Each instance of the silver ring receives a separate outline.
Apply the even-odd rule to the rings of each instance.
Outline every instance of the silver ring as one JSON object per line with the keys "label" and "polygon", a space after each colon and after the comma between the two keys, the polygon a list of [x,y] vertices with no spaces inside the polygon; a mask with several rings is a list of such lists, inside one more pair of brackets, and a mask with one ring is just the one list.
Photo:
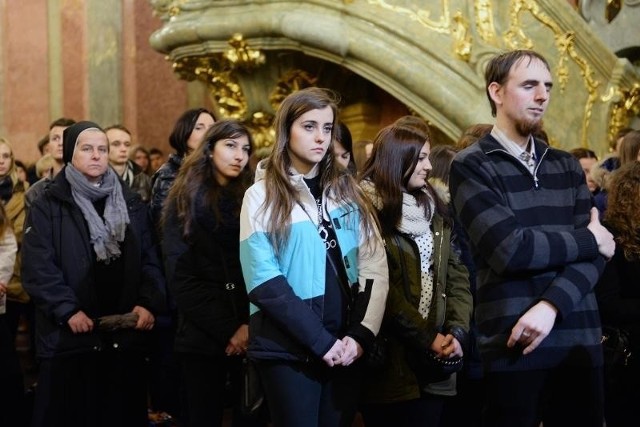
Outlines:
{"label": "silver ring", "polygon": [[526,337],[530,337],[532,335],[529,332],[525,331],[523,331],[522,334],[522,336]]}

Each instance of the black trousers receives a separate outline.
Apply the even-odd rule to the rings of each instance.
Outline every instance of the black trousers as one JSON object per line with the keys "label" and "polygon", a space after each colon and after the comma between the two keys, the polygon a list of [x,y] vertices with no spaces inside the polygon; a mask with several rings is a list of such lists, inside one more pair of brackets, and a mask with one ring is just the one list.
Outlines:
{"label": "black trousers", "polygon": [[488,373],[485,378],[486,386],[485,403],[483,413],[483,425],[489,427],[538,427],[541,421],[545,427],[564,427],[568,426],[603,427],[603,377],[601,368],[586,368],[562,366],[554,369],[516,372],[498,372]]}
{"label": "black trousers", "polygon": [[35,399],[32,423],[32,427],[110,427],[114,426],[131,427],[148,427],[146,395],[146,359],[140,355],[114,351],[103,352],[86,353],[41,360]]}
{"label": "black trousers", "polygon": [[25,420],[24,395],[23,379],[19,362],[15,347],[15,342],[6,321],[5,315],[0,315],[0,426],[22,426]]}
{"label": "black trousers", "polygon": [[222,426],[224,411],[227,406],[233,408],[233,427],[247,427],[264,425],[264,423],[244,418],[238,408],[241,389],[241,358],[236,356],[229,357],[223,354],[217,355],[204,355],[188,353],[179,353],[182,367],[182,377],[184,382],[185,398],[185,406],[187,418],[186,423],[187,427],[205,427]]}

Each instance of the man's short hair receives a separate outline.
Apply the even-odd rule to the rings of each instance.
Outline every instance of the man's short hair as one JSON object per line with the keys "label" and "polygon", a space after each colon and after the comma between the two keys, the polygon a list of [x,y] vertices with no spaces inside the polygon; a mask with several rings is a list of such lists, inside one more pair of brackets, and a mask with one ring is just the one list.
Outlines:
{"label": "man's short hair", "polygon": [[45,146],[49,144],[49,136],[50,135],[46,134],[38,141],[37,146],[41,156],[45,154],[44,153]]}
{"label": "man's short hair", "polygon": [[63,117],[58,119],[57,119],[52,122],[49,127],[49,131],[55,127],[67,127],[71,126],[76,123],[75,120],[68,118]]}
{"label": "man's short hair", "polygon": [[160,157],[164,156],[164,155],[163,151],[155,147],[153,147],[149,149],[149,154],[152,155],[156,154],[162,156]]}
{"label": "man's short hair", "polygon": [[104,130],[105,134],[108,130],[115,129],[120,130],[126,133],[130,136],[132,136],[131,132],[123,125],[121,124],[116,124],[109,126],[104,128]]}

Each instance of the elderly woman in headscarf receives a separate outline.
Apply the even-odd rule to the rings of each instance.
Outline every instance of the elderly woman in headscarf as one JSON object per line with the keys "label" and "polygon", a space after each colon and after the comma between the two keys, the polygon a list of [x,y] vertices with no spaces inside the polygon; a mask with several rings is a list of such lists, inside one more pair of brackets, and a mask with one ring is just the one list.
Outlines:
{"label": "elderly woman in headscarf", "polygon": [[113,170],[108,165],[108,141],[105,133],[96,123],[80,122],[65,129],[63,139],[63,157],[65,166],[29,210],[23,241],[23,285],[36,304],[37,355],[41,361],[32,426],[145,426],[146,418],[145,358],[147,353],[149,332],[154,326],[154,317],[164,306],[163,277],[151,236],[151,226],[146,207],[137,195],[121,184]]}

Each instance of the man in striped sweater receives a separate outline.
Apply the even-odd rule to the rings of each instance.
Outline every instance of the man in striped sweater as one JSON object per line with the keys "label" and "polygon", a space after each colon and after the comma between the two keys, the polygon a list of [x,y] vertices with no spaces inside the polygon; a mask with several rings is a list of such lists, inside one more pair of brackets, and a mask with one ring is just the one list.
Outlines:
{"label": "man in striped sweater", "polygon": [[545,426],[568,425],[602,427],[602,360],[600,323],[593,288],[603,269],[605,260],[613,255],[615,245],[612,236],[599,222],[596,211],[591,208],[590,194],[580,165],[570,154],[550,147],[533,137],[541,128],[552,85],[550,68],[546,60],[536,52],[520,50],[504,53],[489,61],[485,74],[487,95],[496,121],[491,133],[457,155],[451,168],[450,187],[456,213],[469,235],[477,269],[476,319],[479,331],[478,340],[485,368],[487,390],[483,423],[487,426],[538,426],[542,420]]}

